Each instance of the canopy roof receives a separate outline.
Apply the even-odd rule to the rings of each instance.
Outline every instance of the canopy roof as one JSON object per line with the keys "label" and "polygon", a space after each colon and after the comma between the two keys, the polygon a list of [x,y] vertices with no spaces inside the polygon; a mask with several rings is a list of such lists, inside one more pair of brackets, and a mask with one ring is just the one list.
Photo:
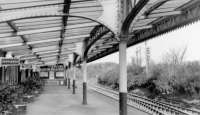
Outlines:
{"label": "canopy roof", "polygon": [[[198,20],[200,15],[200,1],[198,0],[130,0],[127,7],[121,7],[122,4],[117,0],[72,0],[0,0],[0,49],[7,52],[12,52],[14,56],[18,57],[22,60],[27,60],[30,64],[45,65],[71,62],[78,63],[82,57],[86,57],[88,62],[90,62],[112,53],[118,51],[119,34],[125,30],[128,30],[128,46],[131,46],[164,33]],[[128,9],[128,15],[123,19],[121,19],[123,13],[121,13],[124,9]],[[85,50],[82,50],[84,46]]]}

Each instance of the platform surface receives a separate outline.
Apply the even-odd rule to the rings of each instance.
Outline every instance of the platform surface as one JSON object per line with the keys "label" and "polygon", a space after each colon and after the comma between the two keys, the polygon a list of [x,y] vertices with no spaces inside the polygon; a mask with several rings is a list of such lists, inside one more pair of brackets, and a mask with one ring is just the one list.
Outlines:
{"label": "platform surface", "polygon": [[[36,98],[34,102],[28,104],[27,111],[25,115],[119,115],[119,109],[118,102],[110,98],[104,96],[91,90],[88,90],[88,105],[82,105],[82,94],[81,87],[79,87],[76,94],[74,96],[72,93],[72,89],[67,89],[67,87],[65,86],[45,86],[45,90],[44,91],[40,96]],[[145,113],[131,107],[128,107],[128,115],[147,115],[147,113]]]}

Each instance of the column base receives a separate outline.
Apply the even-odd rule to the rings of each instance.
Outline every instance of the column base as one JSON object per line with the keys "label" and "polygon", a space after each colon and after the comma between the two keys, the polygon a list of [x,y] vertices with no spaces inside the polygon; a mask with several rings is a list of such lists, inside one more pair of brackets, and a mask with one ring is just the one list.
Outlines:
{"label": "column base", "polygon": [[121,93],[120,91],[119,96],[119,105],[120,115],[127,115],[127,93]]}
{"label": "column base", "polygon": [[68,78],[68,89],[70,89],[70,78]]}
{"label": "column base", "polygon": [[64,86],[67,86],[67,79],[64,79]]}
{"label": "column base", "polygon": [[83,84],[83,105],[87,105],[87,83],[85,81]]}
{"label": "column base", "polygon": [[76,86],[75,82],[77,81],[73,80],[73,94],[75,94],[75,90]]}

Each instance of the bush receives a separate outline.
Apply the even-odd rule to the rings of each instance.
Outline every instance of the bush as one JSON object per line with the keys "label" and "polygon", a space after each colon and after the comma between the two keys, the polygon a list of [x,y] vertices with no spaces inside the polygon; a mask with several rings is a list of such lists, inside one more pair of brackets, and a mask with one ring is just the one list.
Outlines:
{"label": "bush", "polygon": [[[128,67],[128,89],[129,91],[133,90],[137,88],[145,88],[149,90],[153,95],[166,95],[164,94],[171,95],[180,95],[191,96],[196,98],[200,98],[200,64],[197,62],[187,62],[187,63],[175,65],[173,69],[174,69],[172,74],[172,69],[167,69],[172,66],[171,65],[165,64],[157,64],[151,65],[150,73],[149,74],[150,78],[146,78],[146,75],[144,71],[144,68],[137,66],[134,64],[130,64]],[[119,75],[119,67],[117,66],[112,69],[107,71],[104,71],[98,79],[98,83],[105,85],[106,85],[115,89],[118,89],[119,85],[118,81]]]}
{"label": "bush", "polygon": [[40,75],[35,74],[31,77],[28,77],[25,82],[22,82],[21,85],[23,88],[23,93],[30,94],[33,92],[33,91],[42,89],[44,84],[44,81],[41,80],[39,76]]}
{"label": "bush", "polygon": [[40,79],[39,74],[33,73],[35,74],[31,77],[27,78],[28,79],[24,82],[20,84],[16,85],[7,85],[9,84],[0,85],[4,88],[1,88],[0,93],[0,112],[5,111],[12,111],[14,108],[13,104],[17,102],[19,102],[20,104],[22,97],[23,99],[23,95],[30,94],[34,91],[37,90],[42,89],[43,87],[44,82]]}
{"label": "bush", "polygon": [[109,86],[115,89],[118,89],[119,85],[118,81],[119,75],[119,67],[117,66],[115,67],[114,67],[111,69],[105,72],[99,77],[98,78],[98,83]]}

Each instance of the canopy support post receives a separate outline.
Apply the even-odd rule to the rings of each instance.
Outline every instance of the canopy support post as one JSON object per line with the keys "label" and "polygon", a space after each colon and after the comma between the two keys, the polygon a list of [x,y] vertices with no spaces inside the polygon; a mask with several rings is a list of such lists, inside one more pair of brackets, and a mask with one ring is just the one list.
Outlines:
{"label": "canopy support post", "polygon": [[85,59],[83,62],[83,105],[87,105],[87,63]]}
{"label": "canopy support post", "polygon": [[119,105],[120,115],[127,115],[127,66],[126,57],[127,41],[123,40],[121,42],[120,40],[119,47],[119,57],[120,71],[119,86]]}
{"label": "canopy support post", "polygon": [[76,76],[75,65],[73,68],[73,94],[75,94],[75,93],[76,83],[75,85],[76,81]]}
{"label": "canopy support post", "polygon": [[70,71],[68,69],[68,89],[70,89]]}
{"label": "canopy support post", "polygon": [[67,75],[66,67],[64,67],[64,86],[67,86],[67,76],[66,73]]}

